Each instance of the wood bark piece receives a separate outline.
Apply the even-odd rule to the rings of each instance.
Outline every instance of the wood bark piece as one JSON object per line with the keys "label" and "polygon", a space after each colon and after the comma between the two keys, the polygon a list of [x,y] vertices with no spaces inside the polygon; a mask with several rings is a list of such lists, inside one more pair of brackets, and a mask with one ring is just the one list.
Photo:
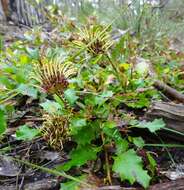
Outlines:
{"label": "wood bark piece", "polygon": [[162,183],[154,185],[149,188],[149,190],[184,190],[184,178],[182,179],[181,179],[174,181]]}
{"label": "wood bark piece", "polygon": [[57,180],[49,179],[44,179],[39,181],[26,184],[24,187],[25,190],[51,190],[55,188],[59,185],[59,182]]}
{"label": "wood bark piece", "polygon": [[179,104],[164,102],[153,102],[153,103],[146,114],[146,119],[150,120],[157,118],[163,118],[166,123],[167,127],[168,128],[176,130],[180,132],[184,133],[184,106],[183,104]]}

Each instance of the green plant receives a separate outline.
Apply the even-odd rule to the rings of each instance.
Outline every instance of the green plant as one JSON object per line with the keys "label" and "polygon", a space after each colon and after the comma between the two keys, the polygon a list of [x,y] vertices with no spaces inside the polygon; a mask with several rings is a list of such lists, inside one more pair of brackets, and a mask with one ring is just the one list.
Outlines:
{"label": "green plant", "polygon": [[30,128],[30,127],[26,125],[23,125],[19,127],[16,131],[16,139],[21,140],[25,140],[23,141],[30,140],[34,139],[34,138],[39,136],[40,132],[38,129]]}
{"label": "green plant", "polygon": [[6,131],[7,125],[4,112],[1,108],[0,110],[0,138],[2,136],[5,131]]}
{"label": "green plant", "polygon": [[[120,53],[110,57],[102,56],[101,59],[94,60],[94,57],[90,57],[86,62],[79,62],[83,67],[78,74],[77,78],[72,78],[62,93],[55,97],[55,101],[42,103],[42,105],[46,111],[54,115],[46,119],[44,123],[44,128],[47,132],[45,137],[50,138],[50,144],[55,146],[61,149],[62,147],[61,143],[65,137],[70,138],[70,140],[76,143],[76,148],[73,148],[70,153],[70,161],[59,167],[56,169],[67,171],[74,167],[79,167],[86,164],[89,160],[95,160],[99,154],[104,155],[106,161],[104,165],[104,168],[106,172],[106,179],[108,183],[112,182],[111,177],[112,167],[114,172],[116,172],[120,174],[122,180],[128,179],[132,184],[136,181],[146,188],[148,185],[151,179],[146,170],[143,169],[143,161],[136,153],[137,148],[143,147],[145,145],[138,138],[133,140],[133,146],[131,138],[121,134],[117,127],[116,118],[120,119],[124,116],[117,111],[120,104],[126,100],[120,93],[124,86],[121,85],[120,81],[113,87],[110,83],[106,83],[106,80],[109,75],[115,74],[115,79],[121,76],[121,72],[126,73],[128,80],[133,80],[134,75],[128,74],[131,70],[131,66],[124,70],[114,66],[114,62],[118,62],[122,52],[118,52]],[[120,167],[122,172],[127,170],[122,163],[126,156],[128,157],[128,164],[135,166],[133,170],[128,167],[130,171],[127,176],[126,172],[122,173],[119,171]],[[108,147],[113,147],[116,151],[115,155],[109,153]],[[82,60],[85,54],[81,54],[85,51],[90,54],[89,50],[84,48],[80,55]],[[127,52],[125,59],[129,60],[129,56],[135,55],[133,51],[132,54]],[[125,36],[120,45],[126,44],[128,38]],[[126,91],[131,90],[133,85],[126,85]],[[108,64],[104,65],[100,63],[106,60]],[[87,45],[92,42],[95,38],[95,36]],[[114,163],[112,166],[109,162],[113,162],[114,157]],[[103,52],[104,56],[105,55],[110,53]],[[138,175],[142,175],[142,177],[138,179]],[[57,118],[56,124],[53,119]],[[67,134],[62,133],[67,130]],[[57,130],[62,131],[58,134]],[[135,175],[131,175],[133,171]],[[120,44],[119,45],[115,48],[119,48]],[[132,88],[136,88],[139,86],[136,86]],[[102,143],[95,143],[99,141]],[[135,77],[139,77],[136,74]],[[161,125],[159,129],[163,127]]]}
{"label": "green plant", "polygon": [[0,63],[1,67],[0,74],[1,72],[0,81],[1,84],[0,89],[0,103],[7,103],[8,105],[8,101],[12,99],[18,95],[27,95],[36,99],[38,91],[32,86],[32,82],[29,80],[29,76],[28,71],[31,72],[33,68],[31,63],[34,59],[27,51],[26,47],[23,47],[22,42],[16,42],[6,49],[2,54],[0,58]]}
{"label": "green plant", "polygon": [[[148,173],[144,168],[144,164],[141,157],[135,152],[144,146],[144,142],[141,142],[140,138],[132,138],[120,132],[117,126],[116,118],[122,119],[124,115],[118,112],[118,108],[123,102],[129,105],[125,94],[141,86],[134,81],[139,80],[141,76],[136,73],[132,70],[131,58],[136,54],[136,43],[132,42],[129,34],[123,36],[119,43],[115,45],[113,52],[108,48],[114,43],[109,40],[108,27],[95,26],[94,28],[85,31],[84,38],[79,51],[75,54],[79,56],[72,56],[73,62],[76,62],[76,65],[66,61],[60,62],[60,56],[57,55],[53,58],[40,57],[40,61],[34,71],[35,86],[44,90],[49,95],[53,95],[53,101],[48,100],[40,104],[44,110],[44,121],[41,130],[41,134],[51,147],[60,150],[67,145],[68,140],[72,141],[76,144],[69,154],[71,159],[63,165],[58,167],[58,170],[67,171],[75,167],[79,167],[84,165],[89,161],[97,159],[98,155],[105,156],[105,161],[103,169],[106,173],[106,179],[107,183],[112,183],[111,175],[113,171],[119,174],[122,180],[128,180],[131,184],[136,181],[146,188],[149,184],[151,178]],[[108,77],[113,75],[116,83],[107,82]],[[140,97],[143,103],[141,107],[148,106],[144,96]],[[109,148],[115,148],[115,154],[109,153]],[[125,158],[128,158],[126,168],[123,163]],[[125,172],[129,165],[133,165],[132,169],[128,167],[129,171],[128,173]],[[80,68],[76,77],[76,68]],[[133,47],[130,51],[127,49],[129,46]],[[70,55],[64,60],[70,60]],[[100,44],[100,48],[96,46]],[[90,55],[86,57],[86,53]],[[138,178],[139,175],[143,177]],[[78,47],[72,47],[78,49]],[[132,99],[136,97],[132,96]]]}

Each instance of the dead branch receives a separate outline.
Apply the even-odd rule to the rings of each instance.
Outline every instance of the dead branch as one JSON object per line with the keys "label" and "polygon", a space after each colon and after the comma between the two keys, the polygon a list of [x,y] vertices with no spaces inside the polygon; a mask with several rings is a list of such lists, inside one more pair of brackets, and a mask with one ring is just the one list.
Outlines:
{"label": "dead branch", "polygon": [[182,94],[175,89],[169,86],[163,82],[159,80],[155,80],[154,82],[154,86],[159,90],[163,91],[163,93],[170,97],[171,97],[179,101],[180,102],[184,103],[184,94]]}

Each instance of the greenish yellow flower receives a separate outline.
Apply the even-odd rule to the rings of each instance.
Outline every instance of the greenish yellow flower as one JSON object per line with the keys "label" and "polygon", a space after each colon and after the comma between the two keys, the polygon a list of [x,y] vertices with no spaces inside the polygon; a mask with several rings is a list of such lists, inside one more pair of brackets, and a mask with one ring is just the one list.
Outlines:
{"label": "greenish yellow flower", "polygon": [[99,25],[95,25],[91,26],[82,28],[84,29],[79,29],[79,40],[77,40],[73,42],[77,48],[82,49],[86,47],[87,51],[92,54],[94,55],[103,54],[112,46],[113,42],[111,39],[110,34],[105,28]]}
{"label": "greenish yellow flower", "polygon": [[49,94],[62,94],[64,90],[68,87],[68,79],[69,79],[77,73],[77,70],[73,63],[69,62],[62,63],[59,59],[60,58],[56,58],[49,60],[46,58],[41,58],[40,63],[36,65],[36,67],[34,71],[34,75],[33,78],[39,83],[39,87],[44,91]]}

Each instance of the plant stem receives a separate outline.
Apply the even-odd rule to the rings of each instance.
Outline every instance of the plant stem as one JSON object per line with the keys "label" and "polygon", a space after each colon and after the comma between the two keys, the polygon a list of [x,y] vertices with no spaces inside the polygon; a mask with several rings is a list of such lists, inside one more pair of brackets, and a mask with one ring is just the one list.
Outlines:
{"label": "plant stem", "polygon": [[119,82],[121,83],[123,87],[125,92],[126,92],[126,79],[124,75],[122,75],[124,74],[120,75],[120,72],[116,66],[113,62],[108,54],[106,54],[106,56],[109,61],[109,62],[114,70],[117,78],[118,78]]}
{"label": "plant stem", "polygon": [[4,104],[11,99],[18,95],[20,93],[12,91],[13,93],[8,96],[7,97],[3,99],[3,97],[0,101],[0,104]]}
{"label": "plant stem", "polygon": [[163,127],[163,129],[168,131],[179,135],[184,136],[184,133],[181,132],[176,130],[165,127],[164,129]]}
{"label": "plant stem", "polygon": [[116,73],[117,76],[119,81],[121,82],[118,69],[117,70],[116,64],[115,66],[109,55],[108,54],[107,52],[106,56],[109,61],[109,62],[113,68]]}
{"label": "plant stem", "polygon": [[147,144],[143,145],[146,146],[151,147],[149,146],[158,147],[162,147],[175,148],[184,148],[184,145],[178,144]]}
{"label": "plant stem", "polygon": [[[108,157],[108,153],[107,149],[105,145],[103,145],[105,154],[106,169],[107,174],[105,175],[107,175],[107,179],[110,185],[112,185],[112,181],[111,176],[110,166]],[[102,133],[101,132],[101,136],[103,144],[104,144],[105,140],[104,134]]]}

